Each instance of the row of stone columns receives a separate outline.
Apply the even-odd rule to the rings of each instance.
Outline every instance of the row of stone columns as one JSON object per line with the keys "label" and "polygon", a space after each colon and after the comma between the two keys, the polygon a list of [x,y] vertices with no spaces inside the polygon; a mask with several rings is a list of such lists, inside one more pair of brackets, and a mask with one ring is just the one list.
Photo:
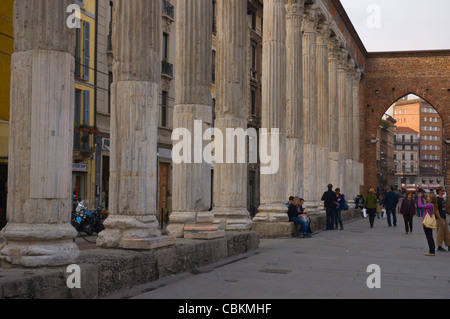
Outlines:
{"label": "row of stone columns", "polygon": [[[267,227],[277,227],[274,222],[283,222],[287,220],[285,207],[281,208],[289,196],[300,196],[306,200],[305,205],[312,213],[319,211],[323,208],[321,198],[329,183],[340,188],[348,197],[357,195],[362,181],[362,167],[359,156],[359,83],[362,71],[355,68],[355,62],[349,59],[349,55],[343,44],[332,30],[333,24],[329,22],[316,3],[306,5],[304,0],[273,0],[264,2],[263,77],[263,128],[280,128],[280,152],[285,155],[285,161],[280,161],[281,179],[278,175],[261,177],[262,206],[252,222],[262,224],[274,224],[263,227],[258,225],[257,230],[267,231],[271,235],[276,234],[277,230],[272,232]],[[286,123],[278,117],[280,113],[286,113]],[[286,135],[286,150],[283,142]]]}
{"label": "row of stone columns", "polygon": [[[357,96],[360,72],[356,72],[341,45],[330,37],[330,27],[315,4],[304,7],[305,0],[265,0],[264,5],[262,127],[265,131],[259,138],[269,140],[267,154],[279,152],[277,171],[261,175],[261,206],[254,222],[287,222],[285,201],[290,194],[304,196],[310,208],[317,209],[320,204],[321,191],[329,181],[350,193],[358,183],[361,173],[358,150],[359,132],[353,124],[359,113]],[[73,263],[80,254],[74,240],[76,233],[70,224],[73,103],[74,89],[74,31],[67,27],[64,13],[70,0],[24,0],[15,2],[14,24],[15,52],[12,58],[10,160],[9,170],[8,225],[2,234],[5,241],[0,251],[0,259],[8,264],[28,266],[54,266]],[[106,230],[100,234],[97,243],[100,247],[111,248],[150,249],[174,244],[173,237],[163,237],[157,227],[157,134],[160,86],[161,14],[161,1],[133,0],[116,0],[114,7],[113,47],[114,51],[114,82],[112,86],[110,215],[105,224]],[[176,92],[174,112],[174,129],[182,128],[192,133],[183,143],[183,155],[191,154],[190,161],[173,162],[173,211],[168,231],[174,237],[214,238],[224,236],[224,230],[245,230],[251,228],[252,222],[246,208],[247,180],[247,165],[236,163],[214,163],[214,211],[209,213],[211,202],[211,165],[203,160],[203,149],[208,142],[196,145],[195,140],[211,126],[211,76],[212,2],[208,0],[178,1],[177,10],[177,33]],[[246,130],[245,110],[247,89],[247,31],[247,2],[240,0],[219,0],[217,48],[217,103],[215,128],[225,136],[226,128]],[[277,137],[277,148],[270,142],[272,136]],[[39,17],[39,23],[32,23],[33,17]]]}

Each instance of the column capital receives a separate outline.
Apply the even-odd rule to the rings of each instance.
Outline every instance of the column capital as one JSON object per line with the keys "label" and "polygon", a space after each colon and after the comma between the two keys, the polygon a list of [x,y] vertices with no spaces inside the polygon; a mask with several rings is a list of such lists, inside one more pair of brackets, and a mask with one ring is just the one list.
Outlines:
{"label": "column capital", "polygon": [[327,46],[329,42],[330,37],[332,30],[331,26],[332,26],[331,22],[330,22],[326,20],[321,20],[318,25],[317,44],[319,46]]}
{"label": "column capital", "polygon": [[320,11],[317,5],[315,4],[311,5],[305,6],[303,14],[302,32],[307,33],[317,33],[317,28],[320,17],[320,15],[319,17]]}
{"label": "column capital", "polygon": [[337,50],[338,69],[346,71],[347,67],[348,53],[346,49],[345,48],[341,48]]}
{"label": "column capital", "polygon": [[330,37],[328,40],[329,59],[330,60],[337,60],[338,58],[339,52],[341,49],[341,44],[340,40],[336,37]]}
{"label": "column capital", "polygon": [[299,16],[303,17],[303,11],[305,3],[306,0],[286,0],[286,8],[287,18],[291,18],[289,17],[294,16],[300,15]]}
{"label": "column capital", "polygon": [[353,73],[353,86],[354,88],[358,88],[361,80],[361,78],[363,74],[364,70],[357,67],[356,67]]}

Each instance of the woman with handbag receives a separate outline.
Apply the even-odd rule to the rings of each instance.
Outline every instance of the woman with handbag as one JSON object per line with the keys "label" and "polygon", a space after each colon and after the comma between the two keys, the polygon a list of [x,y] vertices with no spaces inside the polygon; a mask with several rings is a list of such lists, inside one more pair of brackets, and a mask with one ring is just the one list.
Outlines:
{"label": "woman with handbag", "polygon": [[436,214],[438,214],[438,204],[436,196],[434,193],[430,193],[427,198],[427,204],[422,204],[422,195],[418,195],[418,204],[419,208],[423,208],[423,225],[425,234],[428,242],[429,248],[429,253],[424,254],[427,256],[435,256],[435,242],[433,236],[433,229],[437,229],[436,218]]}

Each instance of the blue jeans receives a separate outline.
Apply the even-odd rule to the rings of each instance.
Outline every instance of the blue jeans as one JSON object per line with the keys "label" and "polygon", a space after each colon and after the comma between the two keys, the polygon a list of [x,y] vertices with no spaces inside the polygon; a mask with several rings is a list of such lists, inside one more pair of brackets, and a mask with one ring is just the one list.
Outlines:
{"label": "blue jeans", "polygon": [[291,217],[290,216],[289,221],[294,222],[298,225],[301,225],[301,229],[302,235],[306,235],[308,234],[308,230],[309,222],[306,222],[302,220],[298,217]]}
{"label": "blue jeans", "polygon": [[395,228],[397,225],[397,219],[396,212],[396,208],[392,209],[387,209],[386,207],[387,220],[389,227],[392,227],[391,218],[391,213],[393,216],[393,222]]}
{"label": "blue jeans", "polygon": [[343,209],[339,209],[337,210],[336,221],[335,219],[336,230],[338,227],[338,222],[340,226],[342,229],[343,227],[343,223],[341,215]]}
{"label": "blue jeans", "polygon": [[334,207],[326,207],[326,229],[329,230],[333,230],[334,228],[336,216],[336,208]]}

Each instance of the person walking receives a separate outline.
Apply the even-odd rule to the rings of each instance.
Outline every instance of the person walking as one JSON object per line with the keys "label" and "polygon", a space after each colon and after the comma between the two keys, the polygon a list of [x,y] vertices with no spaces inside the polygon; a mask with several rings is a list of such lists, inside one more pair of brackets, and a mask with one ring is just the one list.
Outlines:
{"label": "person walking", "polygon": [[406,233],[408,236],[408,234],[413,232],[413,218],[416,214],[416,204],[413,197],[413,193],[411,192],[407,192],[406,196],[403,200],[401,204],[400,210],[400,214],[403,215],[405,226]]}
{"label": "person walking", "polygon": [[365,207],[369,216],[370,228],[373,228],[374,224],[375,216],[377,208],[377,204],[378,200],[376,194],[375,196],[375,192],[374,188],[369,188],[369,193],[366,197],[365,202]]}
{"label": "person walking", "polygon": [[443,242],[447,246],[450,252],[450,233],[449,226],[447,222],[447,212],[446,201],[443,196],[445,192],[444,188],[440,188],[438,191],[437,204],[438,202],[438,210],[439,214],[437,214],[437,233],[436,238],[437,236],[436,242],[439,251],[447,251],[442,246]]}
{"label": "person walking", "polygon": [[328,186],[328,191],[325,192],[320,200],[324,201],[325,211],[326,209],[326,231],[329,230],[333,230],[334,228],[334,223],[335,225],[334,219],[336,214],[336,210],[337,198],[336,193],[332,190],[334,185],[330,184]]}
{"label": "person walking", "polygon": [[[427,197],[427,204],[422,204],[422,196],[423,195],[419,194],[418,199],[418,206],[423,209],[423,222],[428,215],[431,219],[438,214],[438,205],[436,195],[431,192]],[[429,248],[429,252],[424,255],[428,256],[435,256],[435,242],[433,236],[433,229],[429,228],[424,225],[423,227],[428,244]]]}
{"label": "person walking", "polygon": [[337,197],[337,202],[339,203],[339,207],[337,208],[337,212],[335,222],[336,229],[338,229],[338,224],[339,222],[340,230],[343,230],[343,223],[341,215],[342,211],[345,210],[346,204],[348,208],[348,205],[346,201],[345,196],[345,195],[340,193],[340,188],[336,188],[335,192]]}
{"label": "person walking", "polygon": [[[399,199],[397,195],[394,191],[394,187],[392,186],[391,185],[390,190],[390,191],[385,193],[384,198],[384,207],[386,211],[387,216],[387,220],[389,227],[392,227],[392,223],[393,221],[393,226],[397,228],[397,214],[396,207],[398,203]],[[391,221],[391,214],[393,218],[392,222]]]}

